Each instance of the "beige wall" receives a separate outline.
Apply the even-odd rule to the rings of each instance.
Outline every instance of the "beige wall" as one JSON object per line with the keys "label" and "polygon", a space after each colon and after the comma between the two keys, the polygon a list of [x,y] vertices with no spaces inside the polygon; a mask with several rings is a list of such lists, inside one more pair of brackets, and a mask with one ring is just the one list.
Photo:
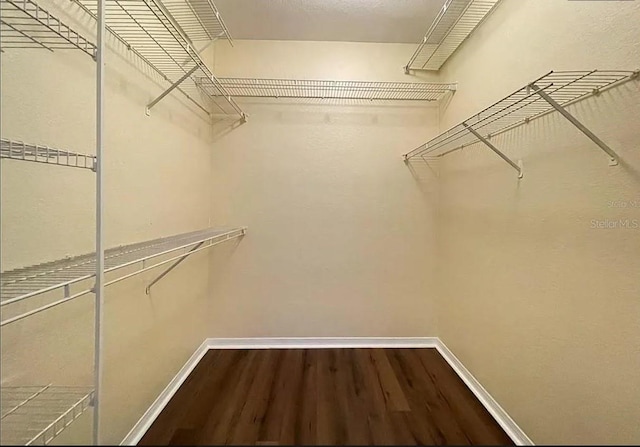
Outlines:
{"label": "beige wall", "polygon": [[[249,226],[249,235],[237,248],[232,259],[222,261],[214,271],[214,323],[210,336],[250,337],[269,336],[417,336],[434,334],[433,294],[434,208],[401,161],[402,151],[437,133],[437,107],[429,105],[400,103],[383,105],[367,102],[346,104],[316,101],[281,100],[242,101],[250,120],[232,132],[221,135],[214,145],[211,185],[215,219]],[[215,48],[215,73],[221,76],[247,76],[324,79],[403,80],[402,65],[411,54],[412,46],[404,45],[292,42],[236,41],[233,50],[222,44]]]}
{"label": "beige wall", "polygon": [[[106,188],[105,225],[106,246],[111,247],[204,228],[209,224],[211,205],[209,183],[211,130],[208,122],[185,106],[181,98],[172,95],[157,105],[150,117],[144,115],[144,105],[162,89],[121,57],[119,50],[107,54],[105,122],[105,184]],[[208,313],[209,289],[209,256],[205,251],[184,262],[157,285],[151,296],[144,295],[144,286],[160,271],[152,271],[107,288],[105,319],[105,380],[103,442],[118,443],[209,333]],[[89,171],[2,160],[2,270],[93,251],[94,244],[94,174]],[[2,136],[93,154],[95,127],[95,63],[82,52],[7,50],[2,55]],[[59,385],[92,385],[93,327],[93,295],[89,295],[2,329],[2,386],[52,383]],[[58,2],[66,11],[75,12],[67,0]],[[90,442],[86,437],[71,437],[71,441]],[[53,6],[51,11],[63,16],[61,9]],[[74,429],[87,433],[79,423]]]}
{"label": "beige wall", "polygon": [[[443,291],[438,300],[439,334],[443,340],[536,443],[640,443],[640,229],[592,229],[592,220],[640,219],[640,208],[632,208],[632,202],[640,203],[640,82],[634,81],[569,108],[572,112],[618,152],[623,162],[620,167],[607,167],[607,157],[590,141],[556,113],[492,140],[510,156],[524,161],[525,177],[519,183],[513,170],[488,149],[479,146],[448,156],[442,170],[438,266]],[[640,4],[636,2],[573,2],[561,0],[506,0],[444,67],[443,78],[459,81],[459,90],[441,117],[444,130],[551,69],[640,69]],[[613,201],[628,203],[627,208],[611,207]]]}

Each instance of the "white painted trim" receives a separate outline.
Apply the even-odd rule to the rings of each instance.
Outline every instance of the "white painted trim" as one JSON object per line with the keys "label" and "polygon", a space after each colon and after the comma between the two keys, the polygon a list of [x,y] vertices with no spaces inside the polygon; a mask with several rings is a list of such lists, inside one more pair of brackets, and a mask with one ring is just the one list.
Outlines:
{"label": "white painted trim", "polygon": [[120,445],[135,445],[140,440],[169,401],[209,349],[309,349],[332,348],[434,348],[438,351],[494,418],[516,445],[534,445],[530,438],[525,434],[507,413],[438,337],[322,337],[318,338],[311,337],[307,338],[207,338],[185,364],[131,430]]}
{"label": "white painted trim", "polygon": [[307,337],[293,338],[209,338],[207,342],[210,349],[311,349],[334,348],[435,348],[439,340],[435,337]]}
{"label": "white painted trim", "polygon": [[158,416],[190,374],[209,350],[208,341],[206,338],[205,341],[201,344],[146,411],[121,442],[120,445],[136,445],[144,435]]}
{"label": "white painted trim", "polygon": [[501,427],[514,442],[516,445],[527,446],[535,445],[533,442],[517,424],[462,363],[448,348],[439,338],[435,347],[442,356],[478,399]]}

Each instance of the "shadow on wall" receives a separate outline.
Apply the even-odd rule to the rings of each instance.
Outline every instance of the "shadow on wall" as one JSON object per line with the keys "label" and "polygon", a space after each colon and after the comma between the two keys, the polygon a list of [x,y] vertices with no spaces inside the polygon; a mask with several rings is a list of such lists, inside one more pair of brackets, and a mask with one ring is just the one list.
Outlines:
{"label": "shadow on wall", "polygon": [[425,196],[430,197],[437,194],[439,190],[439,186],[438,184],[440,173],[440,158],[436,157],[425,157],[416,158],[406,161],[406,165],[419,188]]}
{"label": "shadow on wall", "polygon": [[213,122],[211,127],[212,133],[210,143],[213,143],[229,134],[234,130],[247,123],[247,121],[241,118],[232,117],[226,116],[217,116],[213,118]]}
{"label": "shadow on wall", "polygon": [[[423,127],[431,118],[430,113],[436,106],[423,103],[410,104],[393,102],[350,100],[340,100],[290,99],[280,100],[267,98],[256,100],[243,100],[240,105],[246,107],[249,111],[249,123],[256,122],[267,123],[271,125],[319,125],[397,127]],[[424,110],[424,114],[416,113]]]}

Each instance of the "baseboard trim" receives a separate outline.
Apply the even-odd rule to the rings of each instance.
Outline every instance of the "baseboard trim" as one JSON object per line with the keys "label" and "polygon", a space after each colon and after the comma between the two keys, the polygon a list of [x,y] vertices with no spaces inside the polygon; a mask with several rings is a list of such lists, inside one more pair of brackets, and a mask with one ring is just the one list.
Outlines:
{"label": "baseboard trim", "polygon": [[532,441],[491,395],[439,338],[435,347],[442,356],[473,393],[515,444],[521,446],[531,446],[535,444]]}
{"label": "baseboard trim", "polygon": [[207,342],[210,349],[310,349],[345,348],[436,348],[438,340],[436,337],[321,337],[302,337],[298,338],[209,338]]}
{"label": "baseboard trim", "polygon": [[177,391],[204,356],[210,350],[208,340],[206,339],[195,351],[147,410],[121,442],[120,445],[137,445],[147,431]]}
{"label": "baseboard trim", "polygon": [[333,337],[305,338],[207,338],[198,348],[122,441],[120,445],[136,445],[186,379],[209,349],[310,349],[333,348],[434,348],[438,351],[494,418],[516,445],[534,445],[532,441],[490,394],[438,337]]}

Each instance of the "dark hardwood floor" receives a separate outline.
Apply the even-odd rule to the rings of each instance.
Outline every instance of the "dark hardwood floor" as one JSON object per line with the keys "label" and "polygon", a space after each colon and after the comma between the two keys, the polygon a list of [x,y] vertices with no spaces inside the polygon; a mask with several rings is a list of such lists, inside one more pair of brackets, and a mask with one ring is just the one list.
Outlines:
{"label": "dark hardwood floor", "polygon": [[207,353],[141,440],[139,445],[249,444],[262,445],[358,445],[369,444],[386,445],[473,444],[514,445],[508,437],[435,349],[319,349],[315,350],[212,350]]}

